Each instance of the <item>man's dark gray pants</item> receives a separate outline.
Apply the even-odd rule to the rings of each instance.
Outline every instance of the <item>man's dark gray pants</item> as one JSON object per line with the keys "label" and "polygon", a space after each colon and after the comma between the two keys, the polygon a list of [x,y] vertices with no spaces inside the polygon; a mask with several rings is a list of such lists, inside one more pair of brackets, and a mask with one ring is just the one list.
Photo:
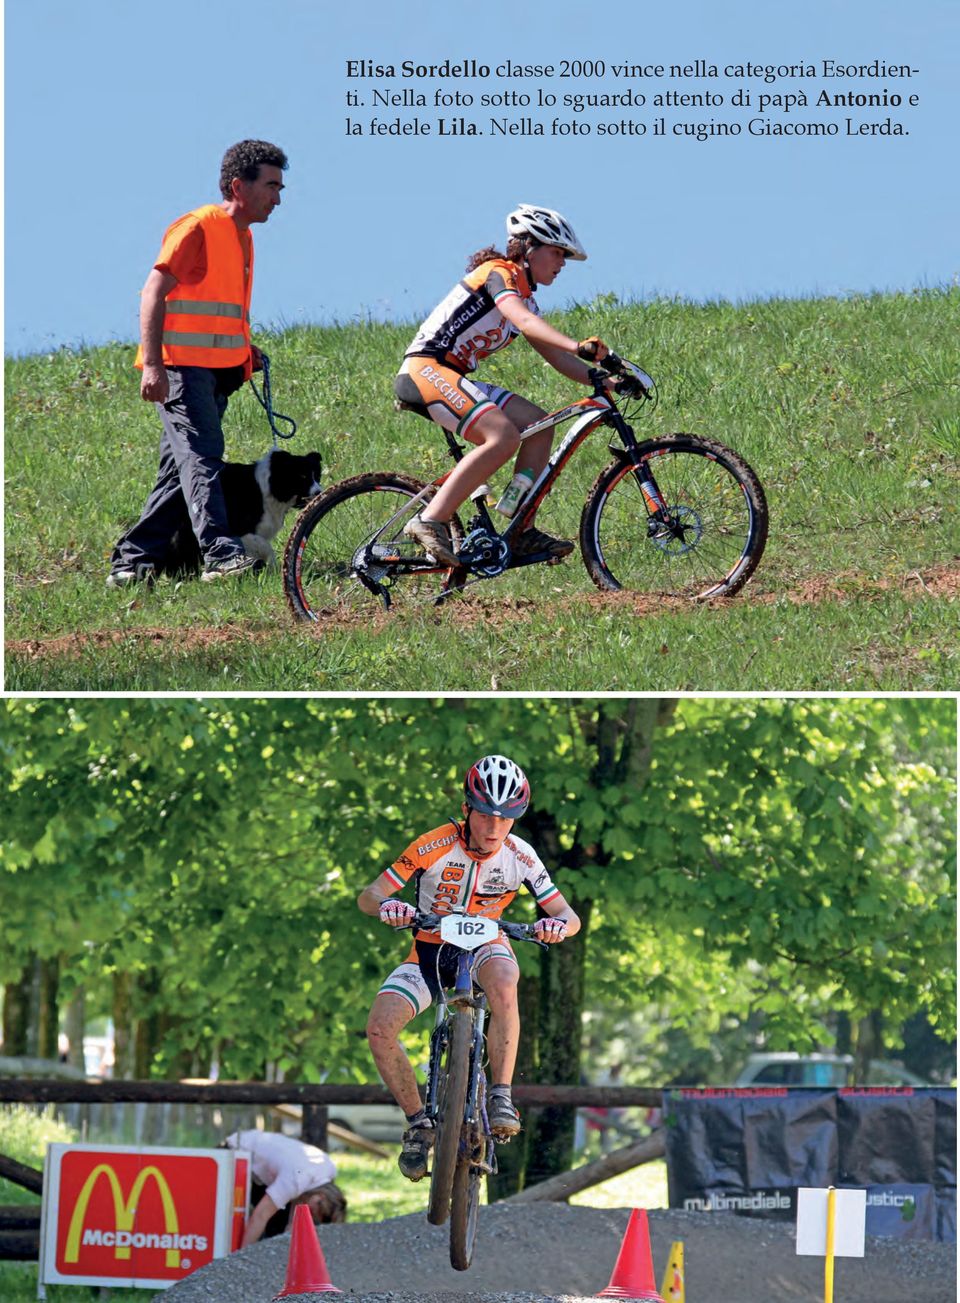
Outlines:
{"label": "man's dark gray pants", "polygon": [[201,367],[168,367],[170,389],[166,403],[155,403],[163,424],[157,479],[137,523],[118,541],[111,559],[111,570],[133,569],[144,563],[163,565],[175,530],[183,525],[183,505],[186,501],[192,527],[207,565],[217,564],[245,552],[239,539],[228,533],[226,507],[219,479],[225,446],[222,424],[230,393],[237,388],[238,368],[221,370]]}

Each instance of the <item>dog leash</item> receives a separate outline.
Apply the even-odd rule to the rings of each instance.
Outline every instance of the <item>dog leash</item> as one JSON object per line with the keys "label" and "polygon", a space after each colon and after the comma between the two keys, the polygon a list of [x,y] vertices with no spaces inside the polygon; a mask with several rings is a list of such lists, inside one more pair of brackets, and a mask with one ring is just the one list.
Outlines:
{"label": "dog leash", "polygon": [[[261,351],[263,378],[262,395],[251,376],[249,383],[258,401],[265,410],[274,438],[273,448],[278,448],[278,439],[290,439],[295,435],[297,428],[296,422],[290,417],[275,411],[273,407],[270,374],[270,364],[268,355]],[[286,422],[290,428],[288,432],[278,428],[277,421]]]}

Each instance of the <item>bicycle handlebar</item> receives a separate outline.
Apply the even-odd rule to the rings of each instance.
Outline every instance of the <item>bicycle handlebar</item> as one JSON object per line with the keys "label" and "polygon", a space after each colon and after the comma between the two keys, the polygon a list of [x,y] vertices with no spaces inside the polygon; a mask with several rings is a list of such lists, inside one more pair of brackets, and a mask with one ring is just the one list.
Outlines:
{"label": "bicycle handlebar", "polygon": [[634,364],[622,358],[609,349],[600,365],[589,369],[588,373],[591,380],[598,388],[603,386],[605,380],[612,376],[620,378],[625,382],[617,388],[621,396],[641,398],[650,401],[655,401],[656,385],[652,378]]}
{"label": "bicycle handlebar", "polygon": [[[497,919],[499,929],[512,940],[531,942],[545,948],[549,946],[534,934],[534,924],[516,923]],[[410,930],[421,929],[427,930],[439,928],[441,916],[434,914],[425,914],[417,913],[407,926]]]}

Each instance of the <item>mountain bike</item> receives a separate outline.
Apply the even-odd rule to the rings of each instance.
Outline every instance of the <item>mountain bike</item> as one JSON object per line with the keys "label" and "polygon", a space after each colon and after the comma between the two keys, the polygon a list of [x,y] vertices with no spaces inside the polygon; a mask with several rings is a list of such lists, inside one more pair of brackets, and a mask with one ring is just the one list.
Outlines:
{"label": "mountain bike", "polygon": [[487,1080],[484,1065],[484,1029],[487,1012],[486,996],[473,977],[476,950],[502,933],[517,941],[529,941],[548,949],[533,933],[533,925],[519,924],[456,912],[442,916],[417,914],[410,929],[439,928],[443,942],[458,949],[456,979],[453,989],[438,995],[435,1027],[432,1034],[424,1105],[436,1128],[427,1216],[430,1223],[440,1226],[450,1219],[450,1265],[464,1271],[471,1265],[478,1220],[482,1177],[497,1172],[497,1160],[486,1109]]}
{"label": "mountain bike", "polygon": [[[515,555],[512,546],[587,436],[604,425],[618,438],[608,446],[615,459],[600,473],[586,497],[578,534],[582,558],[593,583],[603,591],[629,591],[702,600],[737,593],[757,568],[767,539],[768,515],[763,489],[755,473],[738,454],[711,439],[680,432],[639,442],[628,420],[645,404],[656,405],[655,381],[634,365],[609,352],[601,366],[588,370],[593,393],[549,414],[522,430],[521,439],[573,419],[572,425],[502,531],[498,531],[485,502],[486,485],[472,495],[473,516],[465,529],[457,517],[450,525],[457,566],[449,567],[432,559],[402,533],[407,522],[427,504],[447,475],[427,484],[402,474],[373,472],[348,479],[327,488],[301,511],[285,548],[282,571],[285,596],[295,617],[314,621],[379,601],[386,610],[399,598],[440,602],[470,585],[524,566],[561,560],[545,551]],[[452,458],[458,462],[466,451],[450,431],[444,432]],[[606,387],[617,376],[618,392]]]}

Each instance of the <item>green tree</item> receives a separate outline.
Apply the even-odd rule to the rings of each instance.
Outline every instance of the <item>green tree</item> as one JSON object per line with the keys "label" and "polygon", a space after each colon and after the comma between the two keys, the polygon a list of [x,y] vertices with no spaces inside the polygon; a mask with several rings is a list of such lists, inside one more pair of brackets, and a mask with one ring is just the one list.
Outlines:
{"label": "green tree", "polygon": [[[373,1070],[362,1032],[371,995],[398,958],[397,937],[355,909],[355,895],[417,834],[457,814],[463,770],[483,751],[511,753],[532,777],[533,804],[519,832],[536,844],[586,925],[579,938],[544,955],[519,947],[525,1016],[522,1071],[543,1081],[578,1080],[585,1009],[657,1007],[660,1026],[678,1027],[703,1046],[733,1022],[762,1023],[769,1046],[805,1049],[826,1041],[838,1012],[856,1029],[870,1025],[889,1038],[909,1016],[922,1012],[947,1040],[954,1024],[956,711],[947,700],[476,699],[418,700],[84,700],[7,700],[0,715],[0,977],[17,1012],[17,983],[29,963],[57,961],[61,1004],[83,995],[88,1017],[113,1010],[137,1072],[205,1072],[216,1062],[222,1075],[369,1080]],[[569,1162],[570,1120],[546,1113],[536,1124],[537,1177]],[[414,1025],[407,1042],[422,1061],[426,1032]]]}

